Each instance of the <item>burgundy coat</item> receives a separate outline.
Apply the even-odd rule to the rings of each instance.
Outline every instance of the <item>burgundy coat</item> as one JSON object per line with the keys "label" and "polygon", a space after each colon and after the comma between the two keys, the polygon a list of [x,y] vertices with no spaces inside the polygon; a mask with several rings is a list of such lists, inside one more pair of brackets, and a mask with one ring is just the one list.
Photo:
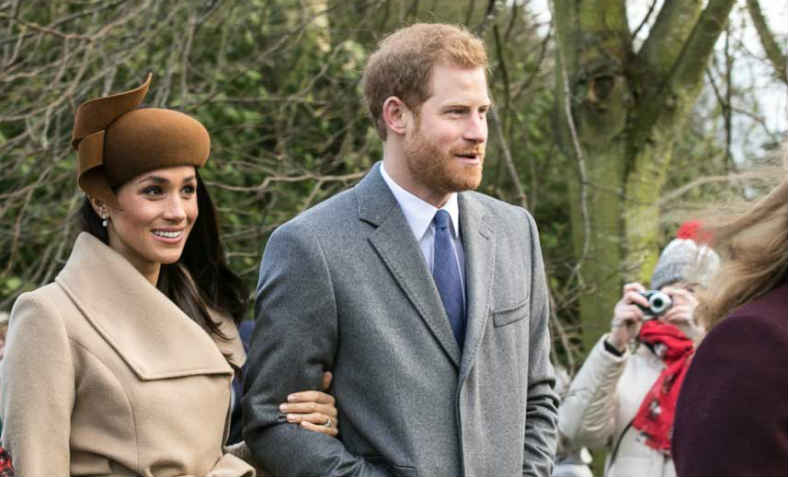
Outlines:
{"label": "burgundy coat", "polygon": [[710,331],[698,349],[686,377],[677,403],[672,450],[678,476],[707,475],[756,475],[761,476],[788,475],[788,286],[784,283],[767,294],[737,309]]}

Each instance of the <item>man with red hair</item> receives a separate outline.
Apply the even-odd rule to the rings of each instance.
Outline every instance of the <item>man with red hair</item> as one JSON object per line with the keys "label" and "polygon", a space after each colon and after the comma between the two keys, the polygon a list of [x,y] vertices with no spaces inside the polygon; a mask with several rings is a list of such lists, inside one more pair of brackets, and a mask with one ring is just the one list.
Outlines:
{"label": "man with red hair", "polygon": [[[364,76],[364,89],[370,112],[383,143],[383,158],[357,186],[320,204],[279,228],[268,241],[261,266],[256,305],[257,325],[250,352],[247,389],[244,399],[245,439],[264,468],[277,475],[549,476],[555,447],[556,405],[553,371],[549,361],[549,301],[537,231],[532,216],[523,209],[473,191],[481,181],[487,135],[487,114],[491,105],[486,77],[487,57],[481,40],[461,27],[417,24],[388,35],[369,59]],[[276,407],[288,393],[317,386],[324,370],[335,374],[331,392],[336,397],[340,418],[340,439],[312,436],[287,422]]]}

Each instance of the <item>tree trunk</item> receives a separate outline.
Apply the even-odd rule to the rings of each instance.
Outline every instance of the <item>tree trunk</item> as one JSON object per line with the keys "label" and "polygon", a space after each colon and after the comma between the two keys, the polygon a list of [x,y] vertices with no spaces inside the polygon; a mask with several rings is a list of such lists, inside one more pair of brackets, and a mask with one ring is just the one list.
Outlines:
{"label": "tree trunk", "polygon": [[554,0],[554,17],[558,57],[557,80],[559,133],[564,153],[577,162],[577,174],[567,174],[572,223],[572,243],[580,264],[579,280],[581,287],[580,308],[584,344],[587,350],[609,329],[614,305],[620,296],[623,283],[637,279],[646,285],[659,253],[659,216],[658,201],[670,162],[672,148],[701,90],[703,71],[718,36],[724,28],[734,0],[710,0],[704,10],[701,0],[665,2],[640,50],[634,52],[624,0]]}

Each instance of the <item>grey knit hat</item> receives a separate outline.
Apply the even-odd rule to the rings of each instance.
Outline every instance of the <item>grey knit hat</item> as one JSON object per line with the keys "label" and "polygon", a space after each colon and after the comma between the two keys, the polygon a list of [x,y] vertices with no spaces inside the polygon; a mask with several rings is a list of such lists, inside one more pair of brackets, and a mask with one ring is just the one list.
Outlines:
{"label": "grey knit hat", "polygon": [[699,244],[691,239],[678,238],[671,241],[663,250],[651,277],[651,288],[657,290],[664,286],[680,281],[685,281],[707,286],[710,280],[719,267],[720,259],[717,253],[706,245]]}

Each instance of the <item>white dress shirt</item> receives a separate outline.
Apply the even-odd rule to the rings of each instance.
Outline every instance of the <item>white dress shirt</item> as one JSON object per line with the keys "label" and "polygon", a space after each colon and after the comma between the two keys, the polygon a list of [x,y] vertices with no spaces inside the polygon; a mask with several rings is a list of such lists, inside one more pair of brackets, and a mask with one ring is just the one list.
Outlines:
{"label": "white dress shirt", "polygon": [[[434,250],[435,228],[433,221],[435,215],[439,209],[406,190],[396,183],[385,171],[385,167],[381,164],[380,171],[383,178],[395,197],[420,247],[428,267],[432,272],[434,268]],[[449,213],[451,221],[451,233],[452,241],[456,254],[462,285],[463,295],[465,299],[465,278],[464,253],[459,231],[459,211],[457,193],[452,193],[445,205],[441,208]]]}

